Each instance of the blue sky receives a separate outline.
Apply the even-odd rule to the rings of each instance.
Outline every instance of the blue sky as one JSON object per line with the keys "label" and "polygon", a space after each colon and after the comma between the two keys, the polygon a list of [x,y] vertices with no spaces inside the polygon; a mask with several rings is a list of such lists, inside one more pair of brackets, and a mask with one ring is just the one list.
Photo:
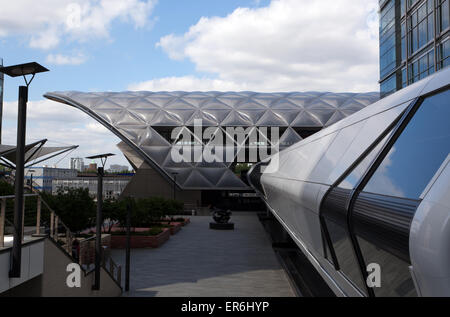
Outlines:
{"label": "blue sky", "polygon": [[[324,0],[228,0],[224,1],[200,0],[42,0],[37,7],[34,0],[17,0],[3,4],[0,19],[0,53],[5,65],[36,61],[48,67],[51,71],[36,77],[31,86],[29,100],[28,140],[47,138],[56,143],[79,144],[80,148],[70,156],[85,156],[96,153],[99,148],[119,154],[110,162],[125,164],[125,159],[115,147],[119,140],[91,119],[69,107],[45,100],[42,96],[45,92],[70,90],[91,91],[155,90],[224,90],[287,91],[378,91],[378,18],[376,12],[378,1]],[[17,86],[23,82],[19,79],[6,78],[4,92],[5,108],[3,143],[15,144]],[[78,14],[80,25],[73,27],[68,24],[74,12]],[[58,163],[59,168],[69,164],[67,158]]]}
{"label": "blue sky", "polygon": [[[64,41],[55,51],[61,54],[70,55],[74,52],[82,52],[86,57],[86,62],[80,65],[54,65],[46,62],[49,51],[30,48],[27,44],[26,36],[18,36],[6,37],[1,40],[1,48],[0,53],[5,65],[16,64],[26,61],[36,61],[48,67],[52,72],[40,75],[33,84],[30,94],[30,100],[40,99],[44,92],[51,90],[112,91],[126,90],[129,84],[155,78],[170,76],[180,76],[195,73],[195,65],[188,61],[172,61],[162,49],[155,46],[161,37],[173,33],[183,33],[203,16],[224,16],[231,12],[238,7],[249,7],[254,8],[268,3],[271,1],[239,0],[216,1],[200,0],[185,1],[179,0],[160,0],[155,7],[148,26],[137,29],[131,25],[120,21],[114,21],[111,26],[109,39],[81,44],[77,42]],[[5,101],[13,101],[17,99],[17,86],[22,81],[8,79],[5,85]]]}

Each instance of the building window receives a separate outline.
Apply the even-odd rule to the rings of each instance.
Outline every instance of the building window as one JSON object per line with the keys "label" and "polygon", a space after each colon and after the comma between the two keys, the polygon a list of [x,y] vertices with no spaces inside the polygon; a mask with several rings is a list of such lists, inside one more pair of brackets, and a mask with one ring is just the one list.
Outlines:
{"label": "building window", "polygon": [[434,0],[429,0],[423,3],[419,8],[410,15],[409,20],[408,34],[409,42],[409,55],[412,55],[434,38],[434,23],[432,6],[428,5]]}
{"label": "building window", "polygon": [[384,97],[395,91],[396,91],[396,75],[394,74],[387,79],[381,83],[381,97]]}
{"label": "building window", "polygon": [[380,28],[380,77],[383,78],[393,70],[395,69],[396,65],[395,38],[395,1],[391,0],[383,9],[381,13]]}
{"label": "building window", "polygon": [[406,46],[406,24],[404,21],[401,25],[401,57],[402,61],[406,60],[407,49]]}
{"label": "building window", "polygon": [[434,72],[434,48],[426,53],[417,58],[409,64],[408,73],[409,77],[408,80],[408,84],[411,84],[421,79],[426,77]]}
{"label": "building window", "polygon": [[414,6],[419,0],[408,0],[408,8],[410,8]]}
{"label": "building window", "polygon": [[449,0],[439,0],[437,14],[437,21],[439,32],[440,33],[444,32],[449,26],[450,13],[449,6]]}
{"label": "building window", "polygon": [[438,69],[440,69],[444,68],[450,64],[450,38],[448,38],[438,45],[438,50],[437,54],[438,62]]}
{"label": "building window", "polygon": [[450,126],[447,121],[450,116],[450,108],[447,103],[450,98],[450,89],[431,97],[426,98],[418,110],[367,184],[363,190],[367,192],[411,199],[419,199],[426,186],[449,154],[450,150]]}
{"label": "building window", "polygon": [[407,85],[407,76],[406,67],[404,67],[404,69],[403,67],[401,71],[402,81],[402,88],[406,87]]}

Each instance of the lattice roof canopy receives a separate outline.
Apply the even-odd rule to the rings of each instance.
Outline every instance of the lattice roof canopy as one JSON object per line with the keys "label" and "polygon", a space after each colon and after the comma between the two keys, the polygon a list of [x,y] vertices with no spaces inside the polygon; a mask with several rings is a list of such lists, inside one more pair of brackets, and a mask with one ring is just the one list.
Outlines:
{"label": "lattice roof canopy", "polygon": [[[225,133],[226,127],[241,127],[258,129],[262,127],[282,127],[279,143],[281,149],[302,139],[300,131],[304,129],[320,129],[330,125],[380,99],[378,93],[323,93],[315,92],[297,93],[208,92],[121,92],[87,93],[70,91],[47,93],[44,97],[79,108],[100,122],[118,136],[152,166],[169,179],[173,179],[173,173],[177,173],[176,180],[178,186],[183,189],[248,189],[247,185],[231,171],[232,161],[208,163],[203,161],[175,163],[171,156],[171,150],[176,143],[161,134],[161,128],[185,127],[190,134],[195,120],[201,119],[203,127],[217,127],[218,132]],[[241,144],[234,144],[234,156],[241,150]],[[202,140],[198,140],[202,147],[208,146]]]}

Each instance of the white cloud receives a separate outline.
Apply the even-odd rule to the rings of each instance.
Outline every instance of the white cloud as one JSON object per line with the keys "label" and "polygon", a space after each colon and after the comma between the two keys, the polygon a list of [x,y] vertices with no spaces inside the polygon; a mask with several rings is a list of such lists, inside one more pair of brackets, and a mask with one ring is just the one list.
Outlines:
{"label": "white cloud", "polygon": [[[115,145],[121,140],[96,121],[81,111],[70,106],[44,99],[44,100],[29,101],[28,103],[26,136],[27,134],[27,143],[43,139],[48,139],[48,145],[57,146],[62,144],[67,145],[78,145],[80,147],[61,161],[62,156],[54,158],[42,164],[52,165],[59,161],[58,167],[68,167],[69,163],[70,157],[84,157],[94,155],[100,152],[109,152],[117,154],[108,160],[108,164],[113,164],[130,165]],[[2,140],[2,144],[16,144],[17,102],[5,102],[4,106],[5,110],[3,123]]]}
{"label": "white cloud", "polygon": [[143,90],[154,91],[225,91],[246,90],[246,84],[218,79],[200,78],[193,76],[184,76],[182,77],[169,77],[156,79],[130,85],[128,89],[132,91],[139,91]]}
{"label": "white cloud", "polygon": [[[239,8],[225,17],[203,17],[183,35],[170,34],[161,38],[157,46],[163,49],[174,60],[188,59],[195,64],[197,71],[217,76],[218,82],[224,85],[222,90],[226,90],[230,87],[263,91],[304,91],[308,90],[353,91],[367,91],[378,90],[378,20],[376,11],[378,4],[377,0],[356,1],[352,0],[323,0],[319,1],[301,0],[272,0],[268,7],[256,8]],[[133,85],[133,87],[151,87],[170,82],[177,87],[187,82],[186,77],[179,78],[166,78]],[[203,78],[187,78],[192,82],[203,81]],[[206,79],[206,86],[210,88],[211,80]]]}
{"label": "white cloud", "polygon": [[117,20],[127,23],[132,23],[137,29],[146,26],[153,8],[158,0],[42,0],[38,1],[30,0],[16,0],[12,1],[3,1],[1,5],[0,26],[0,36],[23,35],[29,38],[29,45],[34,48],[49,49],[56,47],[64,36],[71,40],[84,41],[95,38],[109,38],[109,29],[113,21]]}
{"label": "white cloud", "polygon": [[47,64],[64,65],[78,65],[82,64],[87,60],[86,56],[82,54],[78,54],[71,56],[59,54],[49,54],[46,59]]}
{"label": "white cloud", "polygon": [[[43,100],[33,101],[29,101],[27,105],[27,120],[29,123],[40,122],[63,122],[64,124],[69,123],[79,123],[84,121],[89,117],[82,112],[71,107],[45,99]],[[14,121],[17,120],[17,101],[13,102],[4,102],[3,118],[6,120],[10,120]]]}

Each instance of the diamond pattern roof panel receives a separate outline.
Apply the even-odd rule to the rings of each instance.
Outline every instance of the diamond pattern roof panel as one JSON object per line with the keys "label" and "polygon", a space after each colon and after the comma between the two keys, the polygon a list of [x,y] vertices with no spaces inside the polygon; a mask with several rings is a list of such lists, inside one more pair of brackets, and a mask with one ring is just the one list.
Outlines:
{"label": "diamond pattern roof panel", "polygon": [[245,149],[234,144],[231,148],[223,147],[223,152],[216,155],[222,162],[208,162],[204,161],[189,163],[174,163],[171,158],[171,150],[174,145],[170,143],[152,127],[192,127],[195,119],[202,119],[203,127],[219,127],[221,132],[227,127],[282,127],[286,129],[280,140],[281,149],[302,139],[293,129],[328,126],[378,100],[379,93],[334,93],[312,92],[301,93],[297,92],[280,93],[230,92],[153,92],[141,91],[137,92],[101,93],[97,92],[89,93],[70,91],[49,93],[45,97],[79,108],[93,117],[119,136],[134,151],[167,179],[172,180],[174,172],[178,173],[176,179],[177,185],[184,189],[248,189],[247,185],[228,168],[232,163],[227,161],[226,153],[229,149],[232,158]]}
{"label": "diamond pattern roof panel", "polygon": [[302,140],[301,136],[290,127],[283,133],[283,134],[280,138],[279,142],[279,146],[282,147],[287,147],[292,145]]}

